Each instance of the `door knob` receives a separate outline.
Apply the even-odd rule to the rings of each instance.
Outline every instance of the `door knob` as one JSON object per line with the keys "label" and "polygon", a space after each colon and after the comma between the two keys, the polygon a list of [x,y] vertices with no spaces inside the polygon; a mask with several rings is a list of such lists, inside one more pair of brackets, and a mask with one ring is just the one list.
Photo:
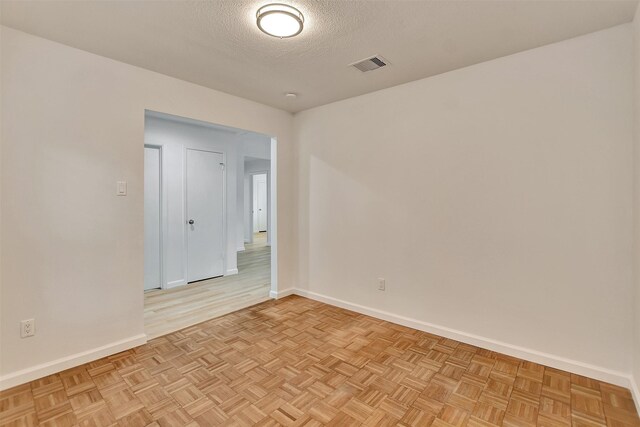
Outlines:
{"label": "door knob", "polygon": [[188,222],[188,224],[193,225],[195,221],[192,219],[191,218]]}

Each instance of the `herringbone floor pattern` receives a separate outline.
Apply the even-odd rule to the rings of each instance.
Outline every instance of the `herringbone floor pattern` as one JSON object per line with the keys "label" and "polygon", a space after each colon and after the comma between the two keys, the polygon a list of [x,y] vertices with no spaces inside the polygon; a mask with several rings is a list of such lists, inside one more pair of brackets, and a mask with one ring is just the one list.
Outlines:
{"label": "herringbone floor pattern", "polygon": [[299,297],[290,297],[279,301],[267,302],[152,340],[146,345],[0,393],[0,417],[2,425],[99,426],[210,426],[214,425],[307,426],[395,425],[448,427],[453,426],[640,426],[640,421],[628,390],[368,317]]}

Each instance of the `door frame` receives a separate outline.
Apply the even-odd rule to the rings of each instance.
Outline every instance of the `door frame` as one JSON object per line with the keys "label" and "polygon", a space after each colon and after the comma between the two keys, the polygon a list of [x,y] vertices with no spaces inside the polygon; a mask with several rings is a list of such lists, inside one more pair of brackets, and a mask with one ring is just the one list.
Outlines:
{"label": "door frame", "polygon": [[[280,289],[278,265],[279,261],[278,228],[279,223],[278,216],[278,180],[279,176],[278,155],[278,137],[272,134],[260,132],[260,129],[255,129],[251,127],[239,128],[224,124],[224,120],[218,121],[214,117],[207,120],[197,120],[207,123],[263,135],[270,139],[270,181],[269,188],[271,196],[271,205],[269,211],[271,218],[270,240],[271,248],[271,287],[270,296],[277,299],[281,293],[285,293],[289,290]],[[167,182],[167,158],[163,155],[163,179],[162,183],[164,203],[163,208],[164,217],[163,222],[163,244],[164,248],[163,253],[163,278],[167,279],[166,271],[167,261],[166,241],[164,237],[168,236],[168,200],[167,195],[168,191]],[[144,117],[150,115],[188,118],[188,114],[181,114],[174,112],[166,112],[145,108]],[[186,223],[185,213],[186,209],[183,197],[182,204],[182,220]],[[169,289],[186,283],[176,283],[169,287],[167,283],[163,283],[163,289]],[[183,250],[181,251],[184,257],[186,237],[183,235]],[[186,280],[186,267],[183,262],[183,276]],[[154,145],[162,147],[162,143],[155,144],[150,143],[147,145]],[[225,152],[225,163],[228,164],[228,159]],[[143,120],[142,128],[147,127]],[[183,174],[185,173],[184,168],[185,159],[183,163]],[[143,313],[143,306],[141,306],[141,317]],[[145,135],[144,143],[148,140]],[[227,169],[225,167],[225,179]]]}
{"label": "door frame", "polygon": [[268,225],[268,243],[271,247],[271,289],[269,294],[271,298],[277,299],[279,295],[278,274],[278,225],[277,208],[278,204],[277,189],[278,169],[277,154],[278,148],[277,137],[272,136],[270,147],[270,170],[268,174],[268,190],[271,202],[268,208],[271,221]]}
{"label": "door frame", "polygon": [[271,207],[273,203],[271,197],[271,174],[269,170],[265,170],[261,171],[249,172],[250,181],[249,190],[249,198],[251,206],[250,207],[252,211],[250,217],[249,225],[250,233],[250,243],[253,243],[254,230],[253,221],[253,196],[254,191],[253,186],[254,176],[263,174],[266,175],[267,183],[266,181],[267,195],[267,242],[268,246],[271,246],[271,227],[272,211]]}
{"label": "door frame", "polygon": [[[160,290],[166,289],[165,276],[165,259],[164,238],[167,231],[166,229],[165,218],[167,218],[168,209],[166,193],[164,166],[164,157],[163,146],[159,144],[145,143],[144,148],[158,149],[159,153],[159,197],[160,201],[159,216],[159,246],[160,282]],[[144,289],[144,280],[143,282],[143,292],[148,291]],[[143,189],[143,201],[144,199],[144,187]],[[157,288],[147,290],[151,291]]]}
{"label": "door frame", "polygon": [[222,202],[223,234],[222,238],[223,252],[223,277],[227,275],[227,156],[225,151],[218,151],[211,149],[193,148],[186,145],[183,148],[183,216],[184,228],[183,239],[184,275],[185,285],[189,285],[189,275],[188,232],[188,207],[187,190],[188,186],[187,179],[187,151],[189,150],[221,154],[223,158],[223,179]]}

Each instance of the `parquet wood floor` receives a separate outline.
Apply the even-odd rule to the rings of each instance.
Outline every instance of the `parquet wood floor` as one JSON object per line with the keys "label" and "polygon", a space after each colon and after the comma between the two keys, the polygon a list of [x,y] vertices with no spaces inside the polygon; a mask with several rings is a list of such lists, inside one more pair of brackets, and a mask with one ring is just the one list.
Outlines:
{"label": "parquet wood floor", "polygon": [[630,392],[625,389],[365,316],[296,296],[267,302],[220,317],[153,340],[145,345],[5,391],[0,394],[0,425],[5,426],[34,425],[51,426],[212,426],[216,425],[305,426],[478,426],[640,426],[640,422]]}
{"label": "parquet wood floor", "polygon": [[245,244],[246,250],[238,253],[238,274],[211,279],[166,290],[155,290],[144,292],[144,310],[145,332],[150,339],[170,333],[181,329],[270,299],[271,281],[270,273],[271,249],[267,244],[267,233],[255,233],[253,243]]}

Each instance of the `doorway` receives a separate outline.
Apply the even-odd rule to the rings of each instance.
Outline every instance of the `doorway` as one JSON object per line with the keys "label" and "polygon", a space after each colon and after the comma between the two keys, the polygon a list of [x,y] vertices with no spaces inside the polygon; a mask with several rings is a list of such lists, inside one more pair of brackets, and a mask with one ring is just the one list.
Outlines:
{"label": "doorway", "polygon": [[144,291],[162,288],[162,250],[161,209],[162,205],[161,184],[161,147],[157,146],[145,145],[144,152]]}
{"label": "doorway", "polygon": [[252,200],[253,226],[254,233],[267,232],[268,217],[267,204],[268,195],[267,182],[267,173],[253,174],[253,196]]}
{"label": "doorway", "polygon": [[[276,140],[266,135],[160,113],[147,111],[145,115],[144,175],[145,181],[145,219],[144,314],[145,332],[150,339],[277,297],[277,278],[276,205],[269,200],[276,195]],[[247,213],[253,206],[253,175],[261,175],[256,180],[256,230],[262,231],[254,241],[245,235],[253,233],[253,217]]]}

